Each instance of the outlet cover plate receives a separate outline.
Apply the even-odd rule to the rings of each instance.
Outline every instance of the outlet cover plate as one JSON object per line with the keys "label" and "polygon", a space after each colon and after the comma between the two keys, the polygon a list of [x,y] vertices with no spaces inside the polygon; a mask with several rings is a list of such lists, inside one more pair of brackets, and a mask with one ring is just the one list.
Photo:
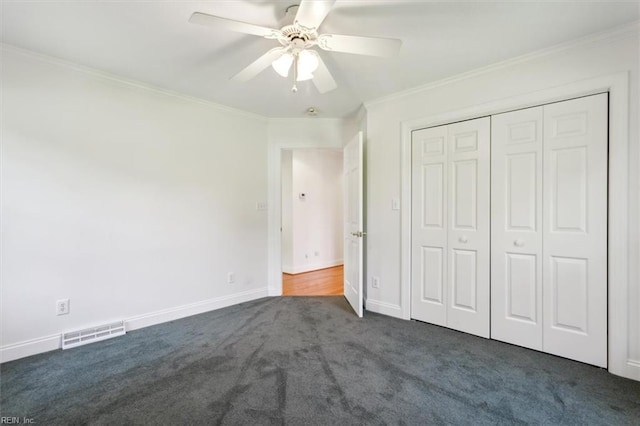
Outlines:
{"label": "outlet cover plate", "polygon": [[380,288],[380,281],[379,277],[374,277],[376,276],[372,277],[372,287],[375,288]]}
{"label": "outlet cover plate", "polygon": [[68,299],[60,299],[56,301],[56,315],[65,315],[69,314],[70,310],[70,299],[66,298]]}

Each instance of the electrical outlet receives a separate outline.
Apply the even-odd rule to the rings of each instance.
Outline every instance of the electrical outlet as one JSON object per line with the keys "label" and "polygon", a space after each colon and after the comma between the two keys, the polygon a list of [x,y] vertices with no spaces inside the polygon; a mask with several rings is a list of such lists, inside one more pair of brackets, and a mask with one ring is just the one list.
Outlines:
{"label": "electrical outlet", "polygon": [[229,272],[227,276],[227,282],[230,284],[235,283],[235,273],[233,272]]}
{"label": "electrical outlet", "polygon": [[379,277],[375,276],[373,277],[372,278],[372,287],[375,288],[380,288],[380,281]]}
{"label": "electrical outlet", "polygon": [[68,299],[61,299],[56,301],[56,315],[64,315],[69,314],[70,308],[70,299],[66,298]]}
{"label": "electrical outlet", "polygon": [[256,205],[256,210],[262,211],[263,210],[267,210],[268,206],[266,202],[257,202]]}

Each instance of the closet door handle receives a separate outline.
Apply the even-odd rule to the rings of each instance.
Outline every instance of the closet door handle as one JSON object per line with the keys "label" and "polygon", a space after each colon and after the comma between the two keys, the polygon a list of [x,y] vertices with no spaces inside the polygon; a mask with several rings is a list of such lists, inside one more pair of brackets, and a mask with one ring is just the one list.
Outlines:
{"label": "closet door handle", "polygon": [[460,237],[459,238],[459,242],[463,243],[467,243],[468,241],[468,237],[464,235]]}
{"label": "closet door handle", "polygon": [[516,239],[514,242],[514,246],[519,247],[523,247],[525,243],[524,240],[520,239]]}

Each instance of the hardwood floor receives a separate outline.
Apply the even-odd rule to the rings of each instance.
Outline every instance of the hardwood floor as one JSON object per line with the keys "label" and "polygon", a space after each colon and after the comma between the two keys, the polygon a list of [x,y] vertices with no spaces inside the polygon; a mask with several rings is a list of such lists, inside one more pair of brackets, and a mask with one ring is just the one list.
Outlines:
{"label": "hardwood floor", "polygon": [[294,275],[283,273],[283,296],[328,296],[343,295],[343,265],[340,266],[304,273]]}

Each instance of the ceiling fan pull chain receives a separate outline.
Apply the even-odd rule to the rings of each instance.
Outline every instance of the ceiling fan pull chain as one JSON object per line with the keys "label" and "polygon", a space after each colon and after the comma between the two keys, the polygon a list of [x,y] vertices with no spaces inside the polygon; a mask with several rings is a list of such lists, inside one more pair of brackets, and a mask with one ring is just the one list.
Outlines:
{"label": "ceiling fan pull chain", "polygon": [[295,93],[298,91],[297,85],[298,69],[298,53],[294,53],[293,72],[293,83],[292,92]]}

